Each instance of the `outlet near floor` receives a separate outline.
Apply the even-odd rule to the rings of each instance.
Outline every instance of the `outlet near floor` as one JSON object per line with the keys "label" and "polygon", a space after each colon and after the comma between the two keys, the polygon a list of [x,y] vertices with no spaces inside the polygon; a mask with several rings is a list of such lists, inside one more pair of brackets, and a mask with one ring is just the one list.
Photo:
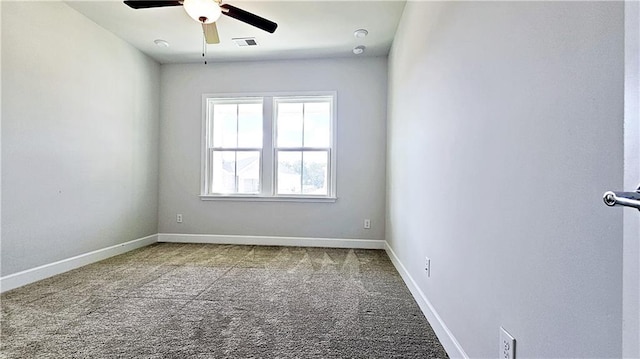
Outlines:
{"label": "outlet near floor", "polygon": [[182,223],[183,221],[183,215],[181,214],[177,214],[176,219],[177,223]]}
{"label": "outlet near floor", "polygon": [[371,223],[370,219],[364,219],[363,228],[366,229],[370,229],[371,227]]}
{"label": "outlet near floor", "polygon": [[515,359],[515,341],[514,337],[509,334],[503,327],[500,327],[500,334],[499,357],[501,359]]}

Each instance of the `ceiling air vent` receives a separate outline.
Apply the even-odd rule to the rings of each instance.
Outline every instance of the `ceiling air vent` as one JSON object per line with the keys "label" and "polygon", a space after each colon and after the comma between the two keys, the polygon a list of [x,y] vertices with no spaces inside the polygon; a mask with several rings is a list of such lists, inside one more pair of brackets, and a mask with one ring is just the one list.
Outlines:
{"label": "ceiling air vent", "polygon": [[247,38],[232,38],[232,39],[236,44],[236,45],[240,47],[251,46],[256,46],[258,45],[254,37],[249,37]]}

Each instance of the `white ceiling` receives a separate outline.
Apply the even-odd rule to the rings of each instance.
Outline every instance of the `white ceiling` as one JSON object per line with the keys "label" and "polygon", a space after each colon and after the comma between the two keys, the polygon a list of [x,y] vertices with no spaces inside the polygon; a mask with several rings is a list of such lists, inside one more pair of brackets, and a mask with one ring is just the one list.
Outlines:
{"label": "white ceiling", "polygon": [[[221,44],[207,45],[207,61],[231,61],[360,56],[379,56],[388,54],[405,2],[399,0],[383,1],[263,1],[228,0],[224,2],[276,22],[278,27],[275,33],[271,34],[224,15],[217,22]],[[170,7],[133,10],[120,1],[108,0],[107,1],[67,1],[68,5],[161,63],[201,62],[203,38],[201,25],[190,18],[181,7]],[[239,47],[230,39],[238,37],[255,37],[258,47]],[[353,36],[353,32],[362,27],[370,32],[366,38],[358,39]],[[358,45],[367,46],[364,55],[354,55],[351,50]],[[153,43],[157,38],[170,42],[170,48],[160,48]]]}

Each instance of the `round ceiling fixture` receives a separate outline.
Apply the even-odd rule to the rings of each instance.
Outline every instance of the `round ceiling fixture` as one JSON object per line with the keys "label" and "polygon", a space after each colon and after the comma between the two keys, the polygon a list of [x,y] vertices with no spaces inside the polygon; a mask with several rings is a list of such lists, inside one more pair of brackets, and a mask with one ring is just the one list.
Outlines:
{"label": "round ceiling fixture", "polygon": [[184,0],[183,6],[188,15],[198,22],[205,24],[210,24],[216,21],[221,15],[221,10],[219,5],[215,1],[209,0]]}
{"label": "round ceiling fixture", "polygon": [[359,29],[354,32],[354,37],[357,38],[363,38],[367,36],[368,35],[368,31],[365,29]]}
{"label": "round ceiling fixture", "polygon": [[157,39],[153,42],[159,47],[163,48],[167,48],[171,45],[165,40],[161,39]]}
{"label": "round ceiling fixture", "polygon": [[352,50],[354,54],[358,55],[364,53],[365,49],[365,46],[361,45],[356,47]]}

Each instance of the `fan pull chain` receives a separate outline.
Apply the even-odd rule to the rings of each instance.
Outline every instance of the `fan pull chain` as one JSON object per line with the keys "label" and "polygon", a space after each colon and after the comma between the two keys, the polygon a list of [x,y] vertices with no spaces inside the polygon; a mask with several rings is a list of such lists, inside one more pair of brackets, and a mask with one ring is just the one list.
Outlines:
{"label": "fan pull chain", "polygon": [[202,55],[204,62],[205,66],[207,64],[206,55],[207,46],[206,42],[206,38],[203,30],[203,48]]}

